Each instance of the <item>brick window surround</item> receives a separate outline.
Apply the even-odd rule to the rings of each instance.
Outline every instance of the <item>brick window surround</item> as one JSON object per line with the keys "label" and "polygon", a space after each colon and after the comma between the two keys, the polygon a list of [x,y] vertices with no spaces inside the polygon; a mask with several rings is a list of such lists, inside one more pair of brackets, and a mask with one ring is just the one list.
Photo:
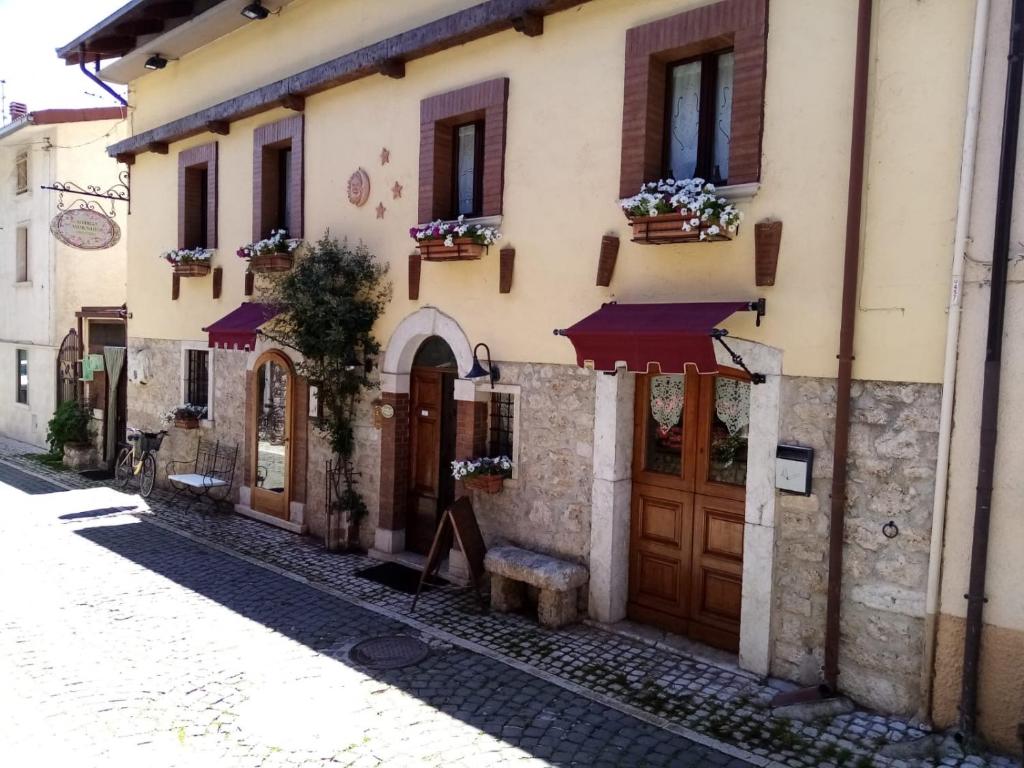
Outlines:
{"label": "brick window surround", "polygon": [[504,164],[509,78],[497,78],[424,99],[421,103],[418,218],[421,223],[450,217],[452,196],[453,130],[456,125],[482,120],[484,130],[481,216],[501,215],[502,211]]}
{"label": "brick window surround", "polygon": [[304,164],[303,155],[304,116],[300,114],[261,126],[254,130],[253,164],[253,220],[252,235],[254,241],[264,239],[275,224],[278,202],[279,171],[277,161],[277,151],[290,148],[291,154],[289,171],[290,185],[287,193],[290,199],[290,216],[286,226],[289,237],[302,237],[303,229],[304,186],[303,173]]}
{"label": "brick window surround", "polygon": [[636,194],[644,182],[661,178],[663,164],[667,68],[670,63],[727,48],[733,48],[735,59],[728,184],[738,184],[759,181],[760,171],[767,42],[767,0],[723,0],[630,29],[626,36],[620,196],[625,197]]}
{"label": "brick window surround", "polygon": [[193,247],[196,242],[196,229],[201,225],[194,213],[201,204],[202,186],[196,183],[193,174],[206,170],[206,230],[205,247],[214,249],[217,245],[217,175],[218,144],[214,142],[181,151],[178,157],[178,243],[179,248]]}

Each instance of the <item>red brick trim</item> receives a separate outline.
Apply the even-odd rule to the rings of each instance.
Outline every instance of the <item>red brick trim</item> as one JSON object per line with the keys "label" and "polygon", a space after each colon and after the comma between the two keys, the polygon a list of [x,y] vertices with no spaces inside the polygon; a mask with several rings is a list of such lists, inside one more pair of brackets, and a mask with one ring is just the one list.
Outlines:
{"label": "red brick trim", "polygon": [[217,248],[218,172],[218,148],[217,141],[181,151],[178,156],[178,247],[188,247],[189,233],[188,228],[196,224],[187,220],[187,211],[194,200],[190,196],[199,195],[199,188],[186,182],[190,170],[203,169],[207,170],[207,199],[206,214],[207,218],[206,247]]}
{"label": "red brick trim", "polygon": [[252,235],[254,241],[264,238],[270,226],[269,222],[276,212],[277,165],[263,162],[273,156],[273,151],[285,148],[291,148],[291,164],[290,193],[292,197],[291,217],[287,225],[288,237],[302,237],[304,200],[303,154],[304,116],[300,114],[258,127],[254,131],[253,164],[253,220]]}
{"label": "red brick trim", "polygon": [[[460,400],[456,404],[456,421],[455,454],[458,459],[472,458],[487,455],[488,419],[488,406],[487,402]],[[466,489],[461,481],[456,481],[456,496],[464,494]]]}
{"label": "red brick trim", "polygon": [[392,530],[405,529],[410,461],[410,399],[407,393],[385,393],[381,394],[381,405],[392,405],[395,415],[382,421],[378,524],[378,528]]}
{"label": "red brick trim", "polygon": [[661,177],[662,165],[666,65],[670,62],[731,46],[735,56],[734,88],[728,183],[734,184],[758,181],[760,174],[768,21],[768,0],[723,0],[628,30],[626,38],[620,197],[636,194],[643,183]]}
{"label": "red brick trim", "polygon": [[450,213],[452,164],[452,129],[455,125],[475,120],[484,120],[482,216],[500,215],[502,211],[504,164],[507,122],[508,78],[498,78],[424,99],[421,103],[419,182],[419,222],[424,223],[435,219],[448,217]]}

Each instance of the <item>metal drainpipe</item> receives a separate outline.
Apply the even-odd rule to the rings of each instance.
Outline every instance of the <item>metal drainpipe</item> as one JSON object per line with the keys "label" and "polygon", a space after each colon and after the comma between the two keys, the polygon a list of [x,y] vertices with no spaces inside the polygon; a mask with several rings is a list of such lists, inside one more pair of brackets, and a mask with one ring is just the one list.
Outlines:
{"label": "metal drainpipe", "polygon": [[1024,0],[1013,0],[1001,149],[996,202],[990,298],[983,383],[976,499],[967,604],[960,714],[960,729],[967,738],[973,738],[976,732],[978,677],[990,523],[996,446],[1005,304],[1021,103],[1021,89],[1024,75]]}
{"label": "metal drainpipe", "polygon": [[971,214],[983,73],[986,54],[990,0],[977,0],[961,160],[961,171],[952,257],[945,354],[942,385],[936,475],[933,492],[932,528],[929,554],[923,658],[921,674],[921,704],[918,714],[920,720],[932,720],[934,677],[948,485],[950,453],[964,274],[965,254]]}
{"label": "metal drainpipe", "polygon": [[832,693],[838,691],[840,622],[844,525],[846,499],[848,443],[850,427],[850,409],[856,305],[857,276],[859,272],[868,80],[872,10],[872,0],[859,0],[858,15],[847,214],[837,381],[837,391],[829,543],[829,560],[825,642],[824,681]]}

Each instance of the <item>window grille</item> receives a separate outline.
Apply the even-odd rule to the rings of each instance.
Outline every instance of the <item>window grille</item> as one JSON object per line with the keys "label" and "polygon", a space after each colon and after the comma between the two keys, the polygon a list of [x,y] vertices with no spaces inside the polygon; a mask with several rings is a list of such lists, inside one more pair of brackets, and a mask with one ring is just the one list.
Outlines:
{"label": "window grille", "polygon": [[489,434],[489,453],[490,457],[504,456],[513,457],[514,417],[515,394],[492,391],[490,405]]}
{"label": "window grille", "polygon": [[187,403],[194,405],[208,407],[209,359],[209,350],[186,350],[187,354],[185,389],[185,399]]}

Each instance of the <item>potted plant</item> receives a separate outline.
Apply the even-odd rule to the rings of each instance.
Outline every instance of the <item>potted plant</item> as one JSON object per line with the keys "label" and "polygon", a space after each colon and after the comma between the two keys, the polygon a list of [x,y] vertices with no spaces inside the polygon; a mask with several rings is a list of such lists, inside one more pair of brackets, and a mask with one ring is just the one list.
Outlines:
{"label": "potted plant", "polygon": [[206,417],[208,407],[189,404],[172,407],[165,415],[163,421],[168,424],[173,423],[175,427],[182,429],[198,429],[200,420]]}
{"label": "potted plant", "polygon": [[421,257],[428,261],[473,260],[481,258],[484,251],[492,244],[501,238],[501,233],[497,228],[465,222],[465,217],[460,215],[456,221],[440,220],[410,228],[410,235],[417,243]]}
{"label": "potted plant", "polygon": [[497,457],[481,457],[472,459],[458,460],[452,462],[452,475],[457,480],[461,480],[466,487],[492,494],[500,492],[504,479],[510,475],[512,467],[512,462],[506,455]]}
{"label": "potted plant", "polygon": [[214,250],[200,247],[190,248],[173,249],[162,254],[161,257],[173,266],[175,274],[184,277],[201,277],[210,273],[210,261]]}
{"label": "potted plant", "polygon": [[666,179],[644,184],[637,195],[619,201],[632,227],[634,242],[649,244],[693,242],[707,242],[729,240],[737,233],[742,214],[726,198],[717,196],[715,186],[699,178],[679,180]]}
{"label": "potted plant", "polygon": [[261,273],[285,272],[292,268],[295,252],[303,242],[301,239],[287,237],[286,229],[271,230],[269,237],[243,246],[236,251],[238,256],[248,261],[250,271]]}
{"label": "potted plant", "polygon": [[65,401],[59,404],[49,423],[46,438],[50,448],[51,455],[61,456],[65,466],[75,469],[91,466],[96,458],[95,448],[90,441],[89,427],[91,420],[91,414],[88,408],[74,401]]}

